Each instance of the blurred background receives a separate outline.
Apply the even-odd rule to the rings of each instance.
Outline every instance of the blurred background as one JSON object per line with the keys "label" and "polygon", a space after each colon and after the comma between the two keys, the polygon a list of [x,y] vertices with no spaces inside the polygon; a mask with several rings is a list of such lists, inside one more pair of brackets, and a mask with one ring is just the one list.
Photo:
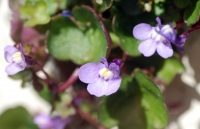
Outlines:
{"label": "blurred background", "polygon": [[[166,105],[168,109],[169,113],[169,125],[165,129],[200,129],[200,82],[200,37],[200,31],[191,34],[187,41],[185,45],[185,52],[182,57],[182,61],[186,68],[186,72],[181,75],[177,75],[174,80],[166,89],[164,93]],[[0,0],[0,48],[1,52],[0,61],[0,75],[1,79],[0,84],[0,115],[4,111],[9,108],[15,107],[20,105],[26,108],[31,114],[35,114],[41,112],[48,113],[50,110],[50,106],[47,102],[40,98],[36,92],[31,87],[21,88],[21,81],[12,80],[5,72],[5,67],[7,66],[7,62],[5,61],[4,56],[3,50],[6,45],[12,45],[14,44],[10,36],[10,21],[12,13],[9,8],[8,4],[8,0]]]}

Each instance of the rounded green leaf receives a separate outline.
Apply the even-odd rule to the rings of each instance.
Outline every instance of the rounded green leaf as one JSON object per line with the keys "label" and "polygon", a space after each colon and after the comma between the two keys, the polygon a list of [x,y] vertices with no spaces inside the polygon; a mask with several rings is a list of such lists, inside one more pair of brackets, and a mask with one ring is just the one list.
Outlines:
{"label": "rounded green leaf", "polygon": [[83,64],[87,62],[90,62],[99,61],[100,56],[105,56],[106,54],[106,49],[107,43],[106,38],[99,22],[92,12],[91,13],[88,9],[81,7],[77,7],[73,9],[73,14],[75,18],[81,22],[81,26],[85,24],[85,22],[89,23],[89,26],[84,26],[84,29],[80,29],[81,27],[74,24],[71,20],[63,18],[58,18],[52,21],[50,31],[48,37],[48,47],[50,54],[51,54],[56,58],[60,60],[71,60],[77,64]]}
{"label": "rounded green leaf", "polygon": [[8,109],[0,115],[0,128],[3,129],[23,129],[21,128],[26,129],[39,129],[35,123],[33,122],[32,118],[28,112],[24,108],[19,106],[19,107]]}

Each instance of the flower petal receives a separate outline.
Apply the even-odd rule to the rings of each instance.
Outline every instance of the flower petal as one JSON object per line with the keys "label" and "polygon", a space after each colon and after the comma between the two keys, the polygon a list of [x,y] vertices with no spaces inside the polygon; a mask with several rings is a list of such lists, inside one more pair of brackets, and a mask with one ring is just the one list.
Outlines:
{"label": "flower petal", "polygon": [[152,41],[154,40],[148,39],[150,40],[146,40],[141,43],[140,44],[138,48],[141,53],[143,53],[144,56],[148,57],[154,54],[154,53],[156,49],[156,42]]}
{"label": "flower petal", "polygon": [[12,55],[8,52],[7,51],[4,53],[4,57],[8,63],[12,63]]}
{"label": "flower petal", "polygon": [[111,80],[108,81],[108,88],[106,93],[105,94],[106,96],[107,94],[107,96],[116,92],[119,88],[122,80],[121,77],[120,78]]}
{"label": "flower petal", "polygon": [[106,66],[107,69],[108,67],[108,63],[106,59],[107,58],[105,58],[101,56],[100,59],[102,63]]}
{"label": "flower petal", "polygon": [[136,39],[141,40],[145,40],[149,38],[152,30],[152,27],[148,24],[142,23],[137,25],[136,25],[133,30],[133,35]]}
{"label": "flower petal", "polygon": [[10,53],[8,54],[12,55],[17,52],[18,52],[20,51],[16,48],[12,46],[6,46],[4,49],[4,51]]}
{"label": "flower petal", "polygon": [[103,79],[99,78],[97,80],[92,83],[89,84],[87,88],[87,89],[89,93],[98,97],[102,97],[101,96],[105,95],[108,90],[108,82]]}
{"label": "flower petal", "polygon": [[159,42],[157,45],[157,51],[158,53],[161,57],[166,58],[171,57],[173,55],[173,51],[170,43],[169,40],[167,43]]}
{"label": "flower petal", "polygon": [[47,114],[39,114],[34,117],[34,122],[42,129],[50,128],[51,127],[53,123],[52,124],[51,119],[49,115]]}
{"label": "flower petal", "polygon": [[115,72],[116,75],[117,73],[117,77],[120,73],[120,67],[115,63],[111,63],[110,65],[109,63],[109,68],[110,70]]}
{"label": "flower petal", "polygon": [[95,81],[98,77],[99,71],[101,68],[105,67],[105,65],[101,63],[88,63],[80,67],[79,72],[78,70],[78,75],[80,80],[85,83],[91,83]]}
{"label": "flower petal", "polygon": [[26,68],[16,64],[11,64],[7,66],[5,70],[7,74],[12,75],[13,75],[25,69]]}
{"label": "flower petal", "polygon": [[160,34],[164,36],[166,38],[171,42],[175,42],[176,37],[176,33],[172,25],[170,24],[166,25],[164,25],[160,31]]}

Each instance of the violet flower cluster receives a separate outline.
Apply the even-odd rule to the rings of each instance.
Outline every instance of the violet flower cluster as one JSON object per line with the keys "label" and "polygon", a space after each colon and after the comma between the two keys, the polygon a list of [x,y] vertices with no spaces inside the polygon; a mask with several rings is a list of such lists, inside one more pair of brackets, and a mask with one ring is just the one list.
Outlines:
{"label": "violet flower cluster", "polygon": [[107,96],[114,93],[119,89],[122,79],[119,74],[120,74],[120,67],[121,63],[119,60],[115,60],[112,62],[108,64],[107,60],[103,57],[101,57],[101,63],[96,62],[88,63],[80,67],[78,75],[80,80],[85,83],[89,83],[87,87],[87,89],[89,93],[98,97],[105,95]]}
{"label": "violet flower cluster", "polygon": [[71,121],[71,117],[69,117],[65,119],[61,118],[63,117],[57,116],[52,117],[48,114],[39,114],[34,117],[34,122],[38,125],[40,129],[64,129],[65,126]]}
{"label": "violet flower cluster", "polygon": [[27,67],[27,62],[26,64],[25,56],[22,49],[20,50],[19,50],[16,48],[12,46],[6,46],[4,49],[4,56],[7,62],[10,63],[6,68],[5,70],[7,74],[12,75],[13,75],[23,70]]}
{"label": "violet flower cluster", "polygon": [[183,46],[185,42],[186,38],[184,35],[178,36],[177,36],[175,31],[172,25],[171,24],[163,25],[162,26],[161,21],[159,17],[157,17],[156,20],[158,23],[159,24],[155,27],[153,27],[150,25],[145,23],[141,23],[135,26],[133,30],[133,35],[136,39],[141,40],[143,40],[140,44],[138,48],[141,53],[145,56],[148,57],[152,55],[157,51],[157,52],[161,57],[166,58],[171,57],[173,54],[173,50],[171,44],[172,43],[177,46],[179,50],[183,51]]}

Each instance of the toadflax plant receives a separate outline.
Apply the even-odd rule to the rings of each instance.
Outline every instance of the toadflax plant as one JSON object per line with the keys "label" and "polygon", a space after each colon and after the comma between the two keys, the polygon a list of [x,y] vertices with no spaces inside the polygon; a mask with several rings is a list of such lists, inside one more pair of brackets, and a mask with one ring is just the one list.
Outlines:
{"label": "toadflax plant", "polygon": [[[51,106],[51,111],[44,111],[48,114],[44,114],[39,108],[36,112],[29,114],[23,107],[16,107],[5,111],[0,117],[0,128],[5,129],[94,129],[109,129],[113,128],[124,129],[158,129],[165,128],[168,124],[168,119],[172,119],[168,115],[179,102],[171,103],[165,103],[165,98],[163,95],[168,89],[168,85],[172,82],[177,74],[184,72],[185,68],[181,61],[184,50],[184,47],[191,45],[186,42],[191,33],[200,29],[200,25],[199,14],[200,0],[188,0],[184,1],[178,0],[84,0],[9,0],[9,4],[12,11],[11,34],[15,44],[5,47],[4,52],[5,59],[9,64],[6,68],[6,72],[12,79],[22,80],[22,88],[31,87],[43,99]],[[31,114],[38,114],[33,116]]]}

